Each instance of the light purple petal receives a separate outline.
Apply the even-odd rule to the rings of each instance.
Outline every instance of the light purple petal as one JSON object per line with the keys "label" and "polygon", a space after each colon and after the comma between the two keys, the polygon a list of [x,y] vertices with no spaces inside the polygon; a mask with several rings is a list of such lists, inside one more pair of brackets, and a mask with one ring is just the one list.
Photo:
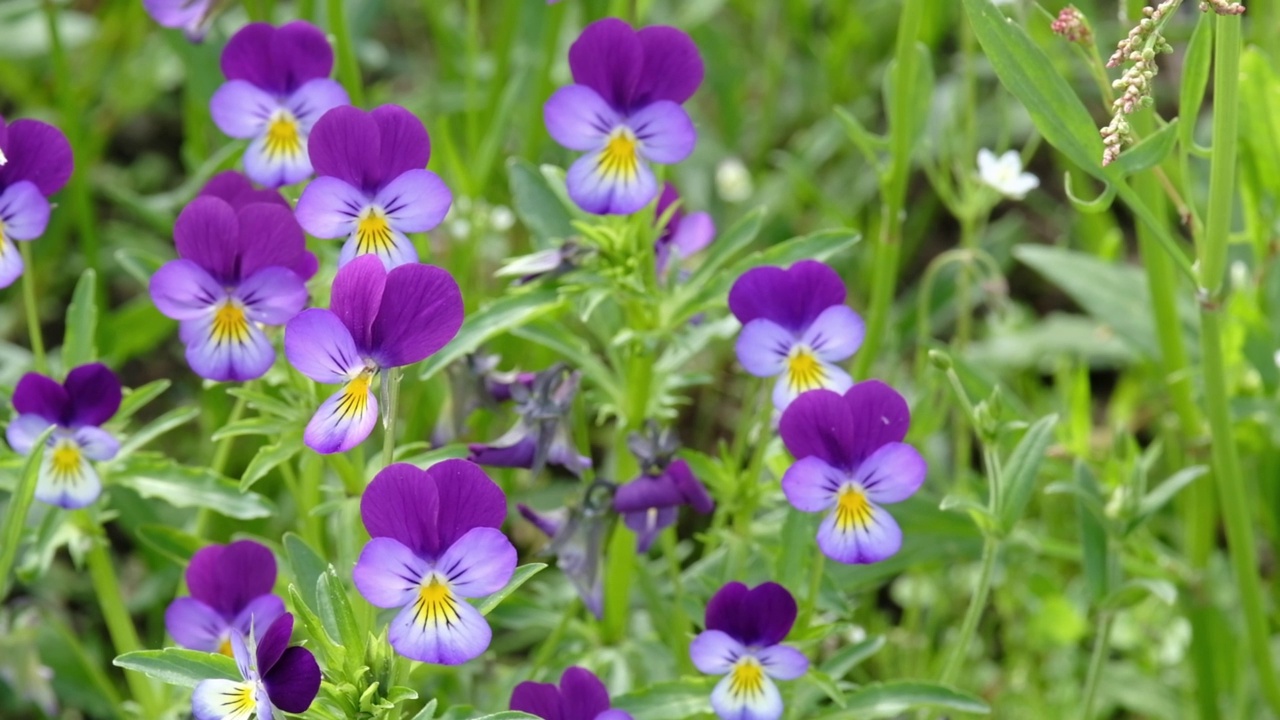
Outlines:
{"label": "light purple petal", "polygon": [[13,240],[22,241],[34,240],[42,235],[46,229],[50,213],[50,203],[33,182],[23,180],[8,187],[0,194],[0,236]]}
{"label": "light purple petal", "polygon": [[143,0],[143,6],[147,13],[162,27],[178,29],[194,29],[200,26],[209,10],[210,0]]}
{"label": "light purple petal", "polygon": [[825,555],[839,562],[849,564],[868,564],[881,561],[897,553],[902,543],[901,529],[889,513],[875,504],[870,504],[868,512],[842,525],[838,520],[838,513],[833,512],[821,523],[817,536],[818,544]]}
{"label": "light purple petal", "polygon": [[256,678],[257,674],[253,666],[254,660],[250,653],[248,641],[253,640],[251,636],[260,633],[262,629],[257,629],[248,635],[243,635],[234,632],[229,634],[229,638],[233,658],[242,677],[247,678]]}
{"label": "light purple petal", "polygon": [[684,216],[675,230],[671,238],[671,246],[680,258],[688,258],[706,248],[714,239],[716,230],[714,222],[708,213],[702,212],[696,212]]}
{"label": "light purple petal", "polygon": [[326,239],[345,238],[355,231],[357,218],[369,203],[364,193],[339,178],[321,175],[308,184],[297,203],[296,214],[297,221],[306,232],[318,238]]}
{"label": "light purple petal", "polygon": [[748,652],[746,648],[738,641],[725,632],[718,630],[706,630],[698,635],[692,642],[689,650],[691,659],[695,667],[704,674],[721,675],[728,673],[736,661]]}
{"label": "light purple petal", "polygon": [[517,508],[521,516],[549,538],[553,537],[558,534],[569,512],[564,508],[559,508],[555,510],[546,512],[540,512],[524,504],[518,504]]}
{"label": "light purple petal", "polygon": [[627,119],[627,125],[633,129],[640,143],[639,150],[641,156],[650,161],[661,164],[673,164],[684,160],[691,154],[696,143],[697,134],[692,121],[682,107],[670,101],[660,101],[645,106]]}
{"label": "light purple petal", "polygon": [[864,460],[858,468],[856,479],[866,491],[868,498],[873,502],[883,504],[901,502],[914,494],[924,482],[928,465],[918,451],[913,447],[904,443],[895,442],[883,445]]}
{"label": "light purple petal", "polygon": [[517,564],[517,553],[510,541],[499,530],[489,527],[477,527],[468,531],[446,549],[436,562],[436,568],[447,577],[454,593],[463,598],[476,598],[488,596],[503,588],[511,579]]}
{"label": "light purple petal", "polygon": [[270,594],[275,583],[277,572],[275,559],[270,550],[258,542],[242,540],[225,545],[210,545],[199,550],[191,557],[185,576],[192,596],[205,603],[228,618],[233,618],[252,601],[261,596]]}
{"label": "light purple petal", "polygon": [[742,329],[734,346],[739,361],[750,374],[760,377],[772,377],[783,373],[787,366],[788,356],[796,342],[795,338],[790,331],[767,319],[761,318],[748,322]]}
{"label": "light purple petal", "polygon": [[21,276],[24,269],[24,263],[18,249],[4,234],[0,232],[0,290],[10,286]]}
{"label": "light purple petal", "polygon": [[249,277],[236,289],[235,296],[244,303],[246,315],[252,321],[272,326],[283,325],[305,308],[309,296],[304,282],[294,271],[283,267],[273,266],[259,270]]}
{"label": "light purple petal", "polygon": [[796,263],[787,269],[769,266],[755,268],[746,272],[734,284],[729,293],[729,305],[732,312],[744,325],[757,318],[767,318],[798,334],[803,333],[811,322],[830,306],[845,304],[846,289],[838,274],[828,266],[818,261],[806,260]]}
{"label": "light purple petal", "polygon": [[260,135],[247,146],[243,159],[246,175],[258,183],[271,188],[276,188],[300,182],[312,175],[312,167],[306,151],[307,139],[301,136],[295,148],[273,154],[267,149],[266,135]]}
{"label": "light purple petal", "polygon": [[597,720],[598,716],[609,709],[610,699],[604,683],[595,675],[586,669],[574,666],[566,669],[561,676],[560,685],[563,706],[566,718],[579,718]]}
{"label": "light purple petal", "polygon": [[314,308],[302,312],[287,322],[284,339],[284,350],[289,363],[306,377],[324,384],[334,384],[343,383],[364,368],[364,363],[348,329],[332,311]]}
{"label": "light purple petal", "polygon": [[308,424],[304,432],[304,442],[318,453],[329,454],[348,451],[363,442],[371,433],[378,420],[378,403],[367,379],[362,376],[349,382],[323,402]]}
{"label": "light purple petal", "polygon": [[34,499],[66,509],[76,509],[86,507],[95,501],[101,493],[101,483],[100,478],[83,453],[79,451],[74,441],[68,438],[57,441],[45,451],[38,473]]}
{"label": "light purple petal", "polygon": [[223,285],[192,260],[178,259],[166,263],[151,278],[149,288],[153,303],[163,315],[176,320],[196,320],[207,316],[212,308],[225,301],[227,296]]}
{"label": "light purple petal", "polygon": [[331,295],[331,310],[350,331],[357,347],[363,353],[371,353],[374,345],[374,324],[384,297],[388,274],[381,261],[375,257],[362,257],[353,260],[340,268],[333,283]]}
{"label": "light purple petal", "polygon": [[566,720],[562,712],[560,691],[554,684],[529,682],[521,682],[514,690],[510,702],[509,709],[532,714],[543,720]]}
{"label": "light purple petal", "polygon": [[[308,711],[318,692],[323,677],[312,652],[304,647],[289,647],[283,653],[273,667],[264,674],[262,678],[270,703],[280,710],[289,713],[299,714]],[[259,712],[259,720],[265,720]]]}
{"label": "light purple petal", "polygon": [[23,375],[14,389],[12,399],[14,408],[20,415],[31,414],[41,416],[53,423],[65,423],[70,413],[70,400],[63,386],[50,378],[41,374],[29,372]]}
{"label": "light purple petal", "polygon": [[315,124],[311,131],[308,149],[311,161],[317,175],[337,178],[356,188],[366,191],[375,190],[379,172],[378,163],[381,156],[378,124],[370,114],[352,106],[341,106],[329,110]]}
{"label": "light purple petal", "polygon": [[418,263],[418,252],[412,241],[403,233],[394,229],[387,229],[382,233],[375,233],[372,238],[362,242],[361,234],[357,231],[344,243],[339,255],[339,269],[358,257],[367,256],[377,257],[387,271],[405,265]]}
{"label": "light purple petal", "polygon": [[284,101],[284,105],[298,121],[300,131],[306,134],[310,133],[316,122],[331,109],[349,104],[349,97],[345,89],[337,81],[326,78],[320,78],[306,81]]}
{"label": "light purple petal", "polygon": [[256,708],[256,698],[246,706],[234,701],[242,697],[253,698],[253,686],[248,683],[222,679],[208,679],[198,683],[192,694],[192,710],[195,720],[247,720]]}
{"label": "light purple petal", "polygon": [[780,411],[784,411],[797,397],[817,389],[824,389],[839,393],[845,392],[854,385],[851,375],[842,368],[824,361],[818,361],[816,378],[811,382],[806,382],[803,376],[785,373],[777,379],[772,397],[775,407]]}
{"label": "light purple petal", "polygon": [[590,87],[615,109],[626,111],[630,107],[632,96],[640,80],[644,59],[643,47],[631,25],[615,18],[606,18],[589,24],[571,46],[568,54],[571,71],[576,83]]}
{"label": "light purple petal", "polygon": [[472,605],[449,593],[444,598],[431,602],[421,599],[404,608],[390,624],[389,639],[393,648],[403,656],[422,662],[446,665],[460,665],[477,657],[487,649],[492,637],[492,632],[487,622]]}
{"label": "light purple petal", "polygon": [[28,456],[42,433],[55,423],[42,415],[31,413],[17,415],[9,424],[6,429],[6,440],[12,450],[20,455]]}
{"label": "light purple petal", "polygon": [[216,197],[204,196],[196,198],[183,209],[176,221],[174,231],[175,242],[179,257],[196,263],[220,283],[226,285],[235,284],[239,280],[236,263],[240,247],[240,226],[236,210],[227,202]]}
{"label": "light purple petal", "polygon": [[203,378],[218,381],[245,381],[259,378],[269,370],[275,359],[274,347],[263,331],[244,314],[225,323],[219,320],[221,310],[192,321],[194,339],[186,347],[186,358],[193,371]]}
{"label": "light purple petal", "polygon": [[762,649],[756,653],[756,657],[761,663],[767,675],[777,680],[791,680],[799,678],[807,672],[809,665],[808,659],[800,652],[794,648],[784,645],[773,645]]}
{"label": "light purple petal", "polygon": [[704,66],[696,45],[685,32],[671,26],[649,26],[640,29],[636,34],[643,50],[643,65],[632,99],[633,105],[637,106],[661,100],[683,103],[695,93],[704,78]]}
{"label": "light purple petal", "polygon": [[427,561],[415,554],[413,550],[392,537],[375,537],[365,545],[353,569],[353,581],[356,588],[369,603],[380,608],[404,607],[412,602],[418,595],[423,578],[428,574],[430,569]]}
{"label": "light purple petal", "polygon": [[425,169],[430,157],[430,140],[422,121],[412,113],[399,105],[382,105],[370,113],[378,128],[380,155],[378,159],[378,175],[377,186],[381,187],[405,173],[414,170]]}
{"label": "light purple petal", "polygon": [[559,89],[549,98],[543,109],[544,119],[548,132],[557,143],[569,149],[579,151],[595,150],[603,146],[606,136],[621,123],[621,118],[614,110],[596,91],[585,85],[570,85]]}
{"label": "light purple petal", "polygon": [[610,709],[596,716],[594,720],[634,720],[633,716],[629,713],[625,711],[616,709]]}
{"label": "light purple petal", "polygon": [[658,185],[652,171],[643,160],[637,159],[629,169],[613,171],[603,161],[604,149],[583,156],[572,164],[566,177],[566,185],[571,199],[585,211],[595,214],[612,214],[625,215],[634,213],[645,207],[657,195]]}
{"label": "light purple petal", "polygon": [[830,508],[836,499],[840,485],[848,481],[847,475],[817,456],[808,456],[801,459],[790,467],[782,477],[781,484],[788,501],[797,509],[806,512],[817,512]]}
{"label": "light purple petal", "polygon": [[862,318],[850,308],[844,305],[837,305],[824,310],[807,329],[802,339],[803,344],[811,348],[818,357],[827,362],[838,362],[851,357],[861,345],[865,332],[865,324]]}
{"label": "light purple petal", "polygon": [[234,630],[247,637],[253,627],[260,633],[265,628],[271,627],[275,621],[287,612],[283,600],[278,596],[271,594],[263,594],[249,601],[232,619],[231,625]]}
{"label": "light purple petal", "polygon": [[426,549],[429,557],[437,557],[474,528],[499,528],[505,520],[507,509],[505,494],[476,464],[460,459],[447,459],[432,466],[425,471],[436,485],[439,503],[438,517],[435,524],[435,537]]}
{"label": "light purple petal", "polygon": [[1,149],[8,160],[5,165],[0,167],[0,187],[8,187],[23,181],[31,181],[46,198],[56,193],[67,183],[73,171],[74,163],[71,147],[62,131],[50,124],[35,120],[21,119],[8,125]]}
{"label": "light purple petal", "polygon": [[383,299],[372,327],[373,356],[381,367],[396,367],[414,364],[436,352],[454,338],[463,322],[463,303],[460,289],[451,275],[444,269],[428,265],[404,265],[387,272]]}
{"label": "light purple petal", "polygon": [[715,687],[711,696],[711,705],[720,718],[730,720],[781,720],[784,708],[781,696],[775,684],[766,676],[759,678],[759,684],[735,683],[733,674],[725,676]]}
{"label": "light purple petal", "polygon": [[64,385],[69,401],[65,425],[72,427],[103,425],[114,416],[120,405],[122,398],[122,389],[120,381],[113,371],[102,363],[91,363],[74,368],[68,373]]}
{"label": "light purple petal", "polygon": [[210,112],[215,125],[227,136],[240,139],[256,138],[264,132],[271,117],[280,107],[279,102],[267,92],[244,80],[231,80],[220,87],[213,95],[210,102]]}
{"label": "light purple petal", "polygon": [[376,196],[375,204],[383,208],[393,228],[401,232],[426,232],[438,226],[448,212],[452,202],[451,192],[440,178],[433,172],[423,169],[414,169],[403,172],[388,183]]}
{"label": "light purple petal", "polygon": [[213,653],[219,651],[222,642],[230,628],[225,618],[208,605],[192,597],[180,597],[171,602],[165,613],[165,625],[168,633],[178,645],[190,649]]}
{"label": "light purple petal", "polygon": [[361,515],[364,526],[372,538],[392,538],[407,547],[420,557],[432,558],[436,549],[435,523],[440,513],[440,501],[435,480],[427,472],[407,463],[395,463],[381,470],[368,485],[361,499]]}
{"label": "light purple petal", "polygon": [[119,452],[120,442],[108,432],[97,427],[85,426],[75,430],[73,437],[83,453],[88,459],[96,461],[104,461],[112,459]]}

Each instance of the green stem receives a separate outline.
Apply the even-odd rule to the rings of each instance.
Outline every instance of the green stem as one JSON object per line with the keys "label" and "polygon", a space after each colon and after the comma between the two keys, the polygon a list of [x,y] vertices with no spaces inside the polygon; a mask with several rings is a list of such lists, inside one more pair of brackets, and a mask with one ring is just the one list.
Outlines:
{"label": "green stem", "polygon": [[393,463],[396,440],[396,429],[398,409],[399,387],[402,372],[397,368],[386,371],[383,377],[384,386],[384,413],[383,417],[384,427],[384,438],[382,454],[382,466],[386,467]]}
{"label": "green stem", "polygon": [[[227,436],[219,440],[214,449],[210,465],[210,469],[216,474],[224,473],[229,462],[231,452],[236,436]],[[201,507],[197,514],[194,530],[195,537],[203,537],[207,533],[214,514],[209,507]],[[237,397],[224,425],[229,425],[238,421],[243,415],[247,407],[247,401],[243,395]]]}
{"label": "green stem", "polygon": [[42,374],[48,373],[48,367],[36,298],[35,273],[29,242],[17,242],[24,265],[22,280],[22,288],[26,317],[27,327],[34,358],[35,371]]}
{"label": "green stem", "polygon": [[1113,615],[1108,611],[1103,611],[1099,619],[1099,627],[1092,652],[1084,689],[1080,716],[1081,720],[1090,720],[1093,714],[1093,709],[1100,677],[1109,647]]}
{"label": "green stem", "polygon": [[1205,401],[1212,439],[1212,456],[1233,569],[1244,614],[1247,646],[1266,702],[1275,714],[1280,714],[1280,680],[1275,671],[1270,651],[1270,632],[1260,580],[1248,493],[1241,469],[1233,431],[1227,369],[1224,354],[1224,327],[1220,302],[1225,276],[1237,159],[1238,112],[1241,42],[1241,19],[1237,16],[1216,17],[1214,104],[1209,199],[1204,234],[1199,245],[1201,276],[1204,280],[1200,317]]}
{"label": "green stem", "polygon": [[992,579],[995,562],[1000,544],[995,538],[990,536],[984,541],[978,585],[965,614],[958,637],[939,679],[942,684],[948,684],[952,682],[966,654],[986,605]]}
{"label": "green stem", "polygon": [[815,554],[815,558],[810,569],[808,591],[800,618],[800,627],[808,627],[813,624],[813,620],[816,615],[818,601],[821,590],[822,579],[824,575],[826,556],[819,549]]}
{"label": "green stem", "polygon": [[664,530],[661,534],[664,555],[667,561],[672,587],[672,594],[669,606],[671,614],[670,621],[672,629],[671,637],[672,651],[677,660],[681,674],[692,673],[694,669],[685,646],[685,638],[689,631],[689,621],[684,610],[684,591],[681,566],[678,551],[678,539],[673,528],[668,531]]}
{"label": "green stem", "polygon": [[358,62],[350,31],[349,21],[345,13],[343,0],[326,0],[326,8],[330,32],[334,35],[338,74],[339,79],[347,91],[353,105],[362,106],[364,101],[363,88]]}

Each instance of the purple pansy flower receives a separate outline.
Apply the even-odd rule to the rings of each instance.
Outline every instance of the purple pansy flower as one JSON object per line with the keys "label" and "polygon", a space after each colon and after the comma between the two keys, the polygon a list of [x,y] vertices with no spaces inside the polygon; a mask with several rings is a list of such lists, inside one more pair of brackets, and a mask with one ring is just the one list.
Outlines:
{"label": "purple pansy flower", "polygon": [[181,647],[232,656],[232,637],[238,634],[247,638],[252,627],[268,627],[286,611],[282,599],[272,593],[277,574],[276,561],[270,550],[257,542],[243,540],[226,545],[210,545],[199,550],[192,557],[184,575],[191,595],[175,599],[165,611],[165,624],[168,632]]}
{"label": "purple pansy flower", "polygon": [[209,23],[213,16],[214,0],[143,0],[144,9],[161,27],[182,29],[189,40],[196,42],[202,41],[207,31]]}
{"label": "purple pansy flower", "polygon": [[240,30],[230,39],[221,56],[221,68],[228,81],[217,90],[210,103],[214,123],[229,137],[252,139],[244,155],[244,171],[253,180],[270,188],[300,182],[313,172],[307,149],[307,139],[313,125],[329,109],[349,103],[348,95],[339,83],[328,78],[333,65],[333,52],[322,32],[310,23],[295,21],[278,28],[265,23],[251,23]]}
{"label": "purple pansy flower", "polygon": [[637,31],[620,19],[606,18],[588,25],[569,50],[569,63],[576,84],[556,90],[544,107],[544,120],[551,137],[567,149],[588,152],[571,166],[565,179],[570,197],[586,211],[597,214],[632,214],[649,204],[659,192],[658,184],[648,163],[671,164],[684,160],[692,151],[697,139],[693,123],[681,105],[691,97],[702,82],[704,70],[697,48],[685,32],[666,26],[650,26]]}
{"label": "purple pansy flower", "polygon": [[0,288],[8,287],[23,273],[24,263],[14,241],[29,241],[38,238],[46,229],[50,214],[48,198],[64,186],[72,174],[73,160],[70,145],[60,130],[46,123],[24,119],[9,124],[0,116]]}
{"label": "purple pansy flower", "polygon": [[588,610],[598,619],[603,618],[603,576],[601,571],[602,551],[604,545],[607,515],[591,503],[591,487],[583,508],[560,508],[546,512],[539,512],[523,504],[517,506],[522,516],[551,540],[541,554],[556,556],[558,568],[571,582]]}
{"label": "purple pansy flower", "polygon": [[97,499],[101,491],[101,480],[89,461],[105,461],[114,458],[120,447],[116,438],[100,427],[114,416],[120,405],[122,394],[120,380],[106,365],[95,363],[74,368],[62,384],[40,374],[28,373],[20,379],[13,392],[13,404],[17,414],[5,431],[7,442],[14,451],[22,455],[30,455],[41,434],[51,427],[55,428],[48,439],[38,474],[35,499],[67,509],[86,507]]}
{"label": "purple pansy flower", "polygon": [[770,266],[751,269],[736,280],[729,294],[729,307],[743,326],[736,344],[737,358],[748,372],[759,377],[778,377],[773,394],[773,403],[781,411],[802,392],[824,387],[841,393],[852,385],[852,378],[835,363],[851,357],[861,344],[866,330],[862,318],[845,304],[846,288],[835,271],[821,262],[806,259],[786,269]]}
{"label": "purple pansy flower", "polygon": [[[682,204],[675,208],[667,222],[655,246],[658,276],[664,275],[669,264],[673,259],[678,264],[680,260],[687,258],[706,248],[714,239],[716,230],[714,223],[707,212],[686,213]],[[657,202],[655,213],[659,220],[667,210],[681,199],[679,193],[671,183],[666,182]]]}
{"label": "purple pansy flower", "polygon": [[597,676],[588,670],[574,666],[566,669],[561,676],[559,687],[550,683],[521,682],[513,691],[509,709],[535,715],[544,720],[632,720],[632,716],[627,712],[610,708],[611,703],[607,689]]}
{"label": "purple pansy flower", "polygon": [[388,628],[391,646],[403,656],[424,662],[458,666],[478,656],[489,646],[492,632],[486,620],[465,598],[483,598],[503,588],[513,575],[517,560],[516,550],[499,529],[507,513],[506,499],[500,488],[472,463],[454,459],[441,462],[424,471],[406,463],[394,464],[379,472],[365,491],[360,504],[363,523],[373,539],[365,545],[352,576],[357,589],[372,605],[382,608],[402,608]]}
{"label": "purple pansy flower", "polygon": [[[256,187],[245,175],[233,170],[228,170],[214,175],[198,192],[197,197],[211,196],[226,201],[238,212],[246,206],[257,203],[273,204],[292,212],[292,205],[276,189]],[[315,254],[304,249],[302,258],[294,261],[289,267],[293,270],[304,280],[309,280],[318,272],[319,262]]]}
{"label": "purple pansy flower", "polygon": [[374,377],[381,370],[417,363],[439,350],[456,335],[464,319],[461,291],[449,272],[435,266],[410,264],[387,271],[375,256],[359,257],[339,270],[333,284],[330,310],[310,309],[299,314],[287,323],[284,343],[286,358],[300,372],[318,383],[343,385],[321,405],[307,426],[304,437],[306,444],[322,454],[348,451],[367,438],[376,422],[379,407],[371,389]]}
{"label": "purple pansy flower", "polygon": [[303,275],[315,270],[315,258],[306,251],[304,236],[289,210],[272,203],[252,202],[239,207],[211,194],[195,198],[180,214],[173,229],[179,258],[166,264],[150,279],[151,298],[161,313],[180,322],[180,337],[186,345],[186,358],[197,375],[216,381],[242,381],[262,377],[275,361],[275,349],[261,326],[283,325],[306,306],[308,295]]}
{"label": "purple pansy flower", "polygon": [[706,514],[714,510],[714,503],[702,484],[694,475],[687,462],[679,458],[661,470],[645,474],[618,488],[613,501],[614,509],[622,515],[624,523],[637,534],[637,553],[647,552],[653,541],[661,531],[676,521],[679,507],[688,505],[700,514]]}
{"label": "purple pansy flower", "polygon": [[880,505],[901,502],[915,493],[926,479],[926,460],[911,446],[902,442],[911,421],[907,403],[895,390],[880,381],[870,380],[855,385],[842,395],[824,389],[803,394],[782,414],[779,430],[785,445],[797,460],[782,477],[782,487],[791,505],[804,512],[831,511],[818,529],[817,542],[825,555],[842,563],[873,563],[890,557],[900,549],[903,535],[894,518]]}
{"label": "purple pansy flower", "polygon": [[520,418],[508,432],[490,443],[469,444],[469,459],[479,464],[494,467],[527,468],[539,473],[546,464],[557,465],[576,475],[592,464],[591,458],[579,454],[569,434],[568,414],[571,409],[581,376],[560,364],[538,374],[530,384],[517,383],[509,387]]}
{"label": "purple pansy flower", "polygon": [[706,630],[696,637],[690,647],[690,655],[695,666],[703,673],[726,676],[716,685],[711,697],[712,707],[721,720],[778,720],[783,714],[782,698],[773,680],[791,680],[801,677],[808,669],[808,659],[796,649],[780,644],[793,626],[797,613],[797,606],[791,594],[777,583],[765,583],[752,589],[739,582],[732,582],[722,587],[710,600],[706,613]]}
{"label": "purple pansy flower", "polygon": [[359,255],[376,254],[388,269],[419,260],[416,249],[405,233],[430,231],[444,219],[453,200],[450,192],[438,175],[425,169],[430,155],[430,139],[420,120],[400,106],[386,105],[369,112],[352,107],[339,107],[328,112],[315,124],[309,143],[310,160],[318,177],[308,185],[297,203],[297,218],[306,231],[317,238],[346,238],[339,258],[340,267]]}
{"label": "purple pansy flower", "polygon": [[231,648],[242,680],[212,679],[202,681],[195,687],[192,698],[192,709],[195,720],[247,720],[255,715],[260,720],[271,720],[277,710],[294,714],[306,712],[317,695],[322,679],[321,672],[311,651],[299,646],[288,647],[293,627],[293,615],[284,613],[270,623],[254,622],[254,628],[266,627],[265,632],[255,638],[256,630],[243,637],[235,632],[230,637]]}

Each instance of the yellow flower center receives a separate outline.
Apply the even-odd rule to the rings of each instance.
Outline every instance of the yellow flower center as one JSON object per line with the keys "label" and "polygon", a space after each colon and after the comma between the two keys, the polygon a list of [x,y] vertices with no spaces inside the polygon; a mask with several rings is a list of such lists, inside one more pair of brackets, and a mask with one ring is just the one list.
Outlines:
{"label": "yellow flower center", "polygon": [[638,140],[635,135],[629,128],[622,127],[615,130],[609,137],[599,160],[598,168],[601,173],[608,177],[622,177],[628,180],[634,179],[639,171]]}
{"label": "yellow flower center", "polygon": [[362,212],[358,220],[355,232],[357,243],[357,254],[362,255],[372,253],[389,252],[393,245],[393,236],[386,216],[380,208],[369,207]]}
{"label": "yellow flower center", "polygon": [[285,110],[278,110],[270,119],[267,126],[265,144],[265,150],[268,157],[274,159],[283,156],[295,156],[302,152],[303,147],[297,119],[289,112]]}
{"label": "yellow flower center", "polygon": [[822,387],[826,374],[824,367],[814,353],[808,348],[802,345],[795,348],[787,360],[787,368],[788,384],[791,390],[798,393]]}
{"label": "yellow flower center", "polygon": [[764,670],[756,658],[748,656],[741,659],[731,670],[729,688],[730,694],[738,698],[745,697],[752,699],[760,697],[764,690]]}
{"label": "yellow flower center", "polygon": [[846,484],[839,492],[836,510],[836,524],[840,531],[848,531],[852,526],[864,527],[869,523],[872,513],[871,504],[862,488],[852,484]]}
{"label": "yellow flower center", "polygon": [[79,474],[81,460],[81,451],[78,445],[71,439],[64,439],[57,442],[52,452],[51,461],[51,470],[55,479],[65,479]]}
{"label": "yellow flower center", "polygon": [[229,657],[234,657],[234,653],[232,645],[230,641],[230,637],[228,636],[222,640],[217,650],[218,653]]}
{"label": "yellow flower center", "polygon": [[368,411],[369,391],[373,377],[373,371],[366,369],[345,384],[342,393],[342,397],[338,404],[337,409],[339,416],[344,420],[362,416]]}
{"label": "yellow flower center", "polygon": [[433,573],[426,582],[421,585],[418,598],[414,605],[414,624],[427,625],[452,624],[460,620],[457,603],[446,581],[442,580],[439,576]]}
{"label": "yellow flower center", "polygon": [[223,717],[233,720],[246,719],[257,710],[253,683],[238,683],[222,694],[218,707],[225,713]]}
{"label": "yellow flower center", "polygon": [[249,324],[242,306],[232,300],[226,300],[215,312],[211,330],[212,338],[216,344],[220,345],[230,342],[245,344],[249,338]]}
{"label": "yellow flower center", "polygon": [[0,218],[0,258],[4,255],[7,250],[7,243],[3,241],[5,240],[4,229],[4,223],[2,218]]}

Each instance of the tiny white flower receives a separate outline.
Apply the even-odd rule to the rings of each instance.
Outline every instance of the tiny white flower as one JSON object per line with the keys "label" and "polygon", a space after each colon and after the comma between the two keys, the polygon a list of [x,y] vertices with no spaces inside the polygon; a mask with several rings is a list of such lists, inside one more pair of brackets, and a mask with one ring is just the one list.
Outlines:
{"label": "tiny white flower", "polygon": [[723,160],[718,164],[715,175],[715,184],[719,195],[724,202],[737,203],[747,200],[753,194],[753,186],[750,174],[743,162],[734,156]]}
{"label": "tiny white flower", "polygon": [[1029,191],[1039,186],[1039,178],[1033,174],[1024,171],[1019,153],[1011,149],[998,158],[989,150],[984,148],[979,151],[977,159],[979,174],[981,181],[1010,199],[1022,200]]}
{"label": "tiny white flower", "polygon": [[489,219],[490,225],[496,232],[505,232],[513,227],[515,223],[515,217],[513,212],[507,207],[503,205],[498,205],[491,210]]}

